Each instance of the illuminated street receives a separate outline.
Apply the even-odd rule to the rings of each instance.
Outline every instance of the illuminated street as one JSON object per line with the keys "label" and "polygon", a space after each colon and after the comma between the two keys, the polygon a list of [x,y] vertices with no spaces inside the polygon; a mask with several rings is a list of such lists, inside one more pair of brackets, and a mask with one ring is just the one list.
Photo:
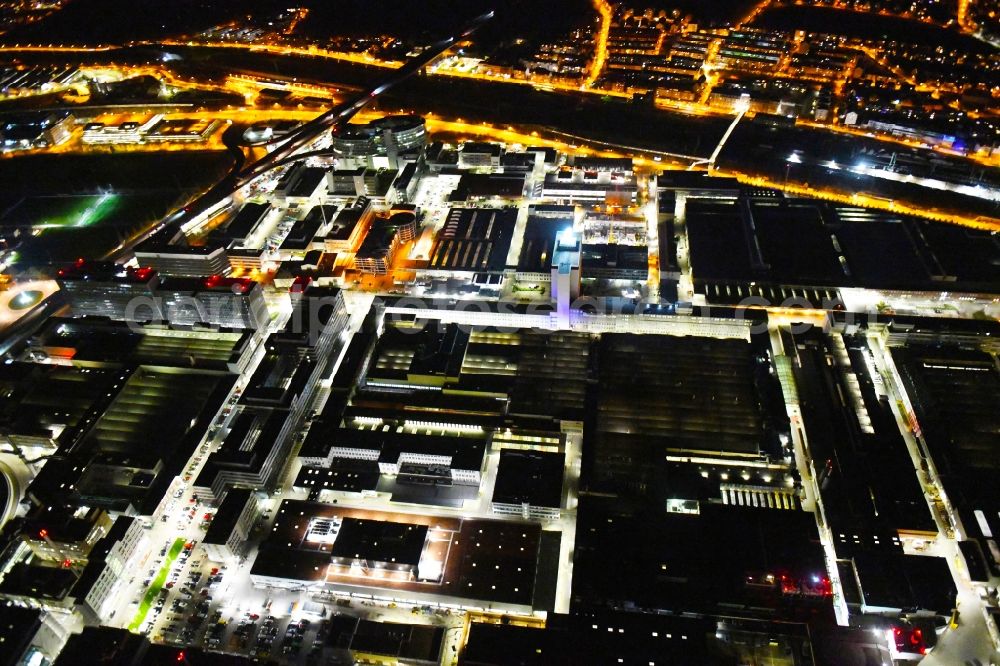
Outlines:
{"label": "illuminated street", "polygon": [[194,665],[687,666],[1000,665],[1000,241],[1000,36],[991,4],[841,0],[650,5],[601,0],[315,3],[271,6],[45,0],[0,7],[0,560],[0,666]]}

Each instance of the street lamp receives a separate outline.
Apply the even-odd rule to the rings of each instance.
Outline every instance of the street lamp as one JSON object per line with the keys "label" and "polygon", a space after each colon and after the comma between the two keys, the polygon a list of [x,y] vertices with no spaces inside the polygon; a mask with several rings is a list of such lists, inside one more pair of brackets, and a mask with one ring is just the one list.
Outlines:
{"label": "street lamp", "polygon": [[793,152],[787,159],[786,157],[785,171],[784,184],[787,186],[791,164],[800,164],[802,161],[797,152]]}

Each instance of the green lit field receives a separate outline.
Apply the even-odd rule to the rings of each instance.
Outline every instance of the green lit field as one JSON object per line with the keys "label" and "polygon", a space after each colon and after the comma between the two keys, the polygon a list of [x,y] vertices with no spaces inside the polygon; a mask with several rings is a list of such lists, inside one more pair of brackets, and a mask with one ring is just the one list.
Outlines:
{"label": "green lit field", "polygon": [[[40,154],[20,156],[0,161],[0,234],[9,240],[17,238],[18,263],[25,266],[71,262],[79,257],[100,258],[143,231],[208,185],[218,181],[228,168],[232,160],[227,153],[218,151],[170,151],[151,153],[93,154]],[[21,231],[14,237],[13,229]]]}
{"label": "green lit field", "polygon": [[161,568],[147,590],[140,603],[136,614],[128,628],[131,632],[136,632],[143,623],[150,609],[155,602],[165,582],[171,567],[183,548],[186,539],[178,538],[174,542],[169,550]]}
{"label": "green lit field", "polygon": [[123,196],[115,194],[97,194],[93,195],[45,196],[26,198],[3,218],[4,225],[29,226],[35,229],[78,227],[86,227],[106,221],[123,203]]}
{"label": "green lit field", "polygon": [[0,226],[9,227],[31,228],[42,231],[102,227],[130,227],[162,214],[178,199],[177,191],[154,191],[135,193],[103,193],[79,195],[40,195],[24,197],[0,216]]}
{"label": "green lit field", "polygon": [[37,195],[24,197],[0,215],[0,229],[31,229],[31,234],[23,237],[17,252],[22,260],[59,263],[73,260],[78,256],[100,257],[124,240],[139,232],[161,216],[166,214],[179,199],[176,191],[135,192],[76,195]]}

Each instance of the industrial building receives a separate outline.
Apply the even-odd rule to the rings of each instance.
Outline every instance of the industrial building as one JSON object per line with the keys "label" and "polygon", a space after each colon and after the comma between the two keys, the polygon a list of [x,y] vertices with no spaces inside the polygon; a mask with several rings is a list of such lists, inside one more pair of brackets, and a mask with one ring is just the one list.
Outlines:
{"label": "industrial building", "polygon": [[495,273],[504,271],[516,221],[516,211],[507,209],[451,208],[443,228],[438,232],[427,270],[431,272]]}
{"label": "industrial building", "polygon": [[530,609],[535,598],[535,578],[541,532],[537,525],[491,520],[465,519],[413,514],[395,514],[339,508],[333,505],[286,499],[278,509],[273,531],[261,547],[250,573],[255,584],[267,587],[319,590],[340,589],[354,590],[371,589],[400,600],[433,601],[449,597],[464,600],[471,605],[491,603],[496,607]]}

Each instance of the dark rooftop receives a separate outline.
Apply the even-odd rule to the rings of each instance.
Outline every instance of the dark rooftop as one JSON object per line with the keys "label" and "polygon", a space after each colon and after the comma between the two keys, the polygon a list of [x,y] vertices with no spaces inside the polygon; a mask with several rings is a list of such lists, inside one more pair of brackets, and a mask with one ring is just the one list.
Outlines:
{"label": "dark rooftop", "polygon": [[331,552],[331,556],[352,559],[361,559],[373,562],[380,562],[416,565],[420,560],[427,534],[427,526],[376,520],[345,518],[342,523]]}
{"label": "dark rooftop", "polygon": [[[323,444],[318,441],[310,442],[311,455],[325,457],[330,447],[363,449],[378,451],[378,461],[395,464],[403,453],[416,454],[422,456],[438,456],[452,458],[451,467],[464,470],[481,470],[486,452],[486,442],[483,437],[465,436],[456,436],[361,429],[336,427],[318,430],[317,439],[322,438]],[[393,414],[386,413],[387,420],[392,420]]]}
{"label": "dark rooftop", "polygon": [[955,607],[957,592],[946,558],[920,555],[910,555],[899,553],[867,552],[854,555],[853,559],[865,605],[871,607],[910,610],[926,610],[947,617]]}
{"label": "dark rooftop", "polygon": [[236,380],[234,375],[189,369],[163,369],[150,366],[142,366],[125,375],[123,384],[83,437],[71,447],[62,447],[35,478],[29,490],[40,501],[56,504],[64,497],[77,497],[88,505],[124,510],[130,505],[140,514],[149,515],[158,504],[175,476],[179,474]]}
{"label": "dark rooftop", "polygon": [[195,666],[248,666],[256,662],[247,657],[204,651],[196,647],[176,647],[150,643],[145,636],[120,629],[102,626],[84,628],[82,633],[71,635],[55,663],[56,666],[173,666],[179,663]]}
{"label": "dark rooftop", "polygon": [[0,364],[0,433],[50,437],[60,431],[68,437],[84,417],[101,402],[120,372],[116,370],[92,369],[15,362],[10,364]]}
{"label": "dark rooftop", "polygon": [[467,153],[488,154],[494,156],[500,156],[503,149],[501,145],[496,143],[482,142],[465,142],[462,147],[462,152]]}
{"label": "dark rooftop", "polygon": [[[792,364],[805,430],[816,468],[822,470],[822,491],[826,516],[834,533],[853,536],[842,547],[850,548],[853,537],[868,533],[885,535],[907,530],[935,533],[936,528],[914,470],[912,461],[888,402],[878,399],[864,357],[870,353],[864,336],[844,336],[850,365],[839,370],[829,365],[828,359],[834,356],[833,341],[813,327],[807,333],[788,337],[785,352],[795,359]],[[853,394],[842,373],[852,373],[868,418],[869,432],[859,428],[856,407],[848,410],[841,406],[841,397]],[[838,545],[838,555],[844,558],[848,554]]]}
{"label": "dark rooftop", "polygon": [[280,435],[288,417],[284,410],[277,410],[244,408],[232,423],[231,429],[219,449],[210,454],[201,471],[192,484],[197,487],[209,488],[213,486],[218,475],[228,471],[259,475],[269,460],[274,454],[274,448],[282,442]]}
{"label": "dark rooftop", "polygon": [[72,264],[58,270],[57,275],[60,281],[88,280],[139,284],[156,284],[158,275],[155,271],[148,267],[134,268],[127,268],[113,262],[78,260]]}
{"label": "dark rooftop", "polygon": [[558,217],[543,217],[535,215],[529,216],[526,224],[517,268],[518,272],[537,273],[547,273],[551,271],[554,246],[557,235],[563,230],[572,227],[574,221],[572,208],[566,214]]}
{"label": "dark rooftop", "polygon": [[244,205],[237,214],[219,234],[225,242],[234,241],[242,242],[251,235],[258,224],[271,212],[271,204],[250,202]]}
{"label": "dark rooftop", "polygon": [[429,326],[419,329],[388,325],[377,343],[367,375],[370,380],[382,379],[387,381],[402,379],[458,377],[469,341],[469,332],[457,324],[449,324],[444,327]]}
{"label": "dark rooftop", "polygon": [[[852,287],[930,291],[1000,292],[1000,240],[994,234],[894,213],[816,200],[743,194],[738,200],[688,198],[686,212],[693,274],[698,286],[714,283],[757,283],[822,287]],[[893,256],[893,262],[885,262],[885,256]],[[793,224],[796,232],[788,233]]]}
{"label": "dark rooftop", "polygon": [[3,580],[0,584],[0,595],[31,597],[38,600],[59,602],[65,599],[77,581],[77,575],[70,569],[51,566],[36,566],[20,563],[13,566],[5,575]]}
{"label": "dark rooftop", "polygon": [[523,196],[526,177],[523,173],[486,174],[482,173],[465,173],[461,178],[455,189],[450,196],[448,200],[455,202],[465,201],[470,198],[517,198]]}
{"label": "dark rooftop", "polygon": [[356,253],[356,258],[372,258],[376,259],[385,258],[392,247],[400,228],[389,219],[380,217],[375,219],[372,223]]}
{"label": "dark rooftop", "polygon": [[957,511],[971,537],[983,538],[1000,533],[1000,488],[995,482],[1000,466],[996,453],[1000,448],[1000,375],[995,356],[982,351],[963,349],[954,344],[933,346],[908,343],[905,347],[891,347],[891,353],[906,392],[912,402],[916,418],[949,500]]}
{"label": "dark rooftop", "polygon": [[191,366],[224,370],[241,355],[253,337],[253,331],[196,326],[176,326],[119,321],[100,317],[51,317],[32,337],[30,345],[51,357],[70,356],[75,364],[88,367],[88,373],[96,377],[100,375],[96,367],[105,366],[140,364],[167,366]]}
{"label": "dark rooftop", "polygon": [[287,408],[303,389],[315,366],[315,361],[298,353],[299,349],[294,347],[288,348],[275,340],[281,335],[275,332],[265,343],[269,348],[248,382],[246,388],[240,398],[240,404],[256,406]]}
{"label": "dark rooftop", "polygon": [[631,158],[627,157],[610,157],[590,156],[574,155],[572,159],[573,166],[580,169],[587,170],[609,171],[624,172],[624,173],[631,172],[633,168],[633,162]]}
{"label": "dark rooftop", "polygon": [[39,627],[40,629],[42,610],[23,608],[8,601],[0,603],[0,659],[0,666],[18,666],[25,650],[30,646]]}
{"label": "dark rooftop", "polygon": [[397,657],[403,660],[419,660],[433,662],[438,660],[441,651],[444,633],[444,629],[440,627],[375,621],[360,619],[357,624],[349,647],[353,651]]}
{"label": "dark rooftop", "polygon": [[581,265],[583,277],[597,276],[599,277],[610,271],[614,272],[625,271],[646,274],[648,270],[648,248],[644,246],[635,246],[607,243],[609,244],[586,244],[582,246],[581,257]]}
{"label": "dark rooftop", "polygon": [[[716,613],[743,606],[768,609],[768,615],[788,619],[820,609],[832,616],[828,582],[824,587],[825,561],[814,515],[808,512],[702,503],[699,514],[667,513],[660,504],[634,505],[623,498],[580,496],[573,581],[573,601],[589,607],[611,605],[620,607],[634,605],[637,609]],[[732,556],[736,548],[740,557]]]}
{"label": "dark rooftop", "polygon": [[453,544],[452,558],[458,557],[455,583],[445,586],[452,588],[444,590],[450,595],[524,605],[532,605],[541,534],[540,525],[491,520],[463,520],[459,536]]}
{"label": "dark rooftop", "polygon": [[316,234],[329,216],[324,217],[324,208],[336,208],[332,206],[314,206],[303,219],[296,221],[279,247],[284,250],[294,250],[305,251],[313,241]]}
{"label": "dark rooftop", "polygon": [[562,483],[565,460],[565,455],[561,453],[505,449],[500,452],[498,468],[492,501],[496,503],[517,504],[527,503],[532,506],[556,508],[560,508],[562,496]]}
{"label": "dark rooftop", "polygon": [[647,487],[653,493],[659,486],[650,482],[661,470],[667,454],[755,458],[769,452],[777,456],[780,449],[779,432],[787,432],[787,414],[765,353],[767,341],[755,339],[751,344],[743,340],[657,335],[603,334],[600,342],[598,379],[593,406],[585,423],[585,436],[591,443],[584,456],[585,482],[595,487],[623,489]]}
{"label": "dark rooftop", "polygon": [[709,643],[714,637],[716,623],[712,620],[673,616],[601,611],[603,612],[572,615],[549,614],[545,629],[503,624],[472,623],[461,663],[467,666],[576,666],[580,664],[668,664],[672,666],[698,666],[728,663],[719,652],[713,652]]}
{"label": "dark rooftop", "polygon": [[[306,581],[325,581],[345,585],[365,584],[476,600],[531,606],[534,602],[536,571],[542,534],[539,524],[477,519],[463,519],[423,514],[379,512],[299,500],[285,500],[279,508],[271,534],[262,545],[251,571],[251,576],[265,576]],[[358,576],[328,572],[332,552],[352,560],[358,555],[376,558],[396,557],[398,562],[420,561],[417,546],[422,546],[428,530],[437,530],[437,538],[451,539],[449,543],[428,540],[429,548],[435,548],[444,561],[444,571],[440,583],[406,580],[370,579],[364,584]],[[334,544],[305,538],[313,526],[332,521],[341,518],[347,534],[338,534]],[[374,543],[382,531],[400,547]],[[556,539],[554,552],[559,551]]]}
{"label": "dark rooftop", "polygon": [[307,167],[300,172],[298,177],[292,185],[286,192],[287,196],[304,197],[312,195],[319,185],[325,181],[326,175],[326,169],[318,167]]}
{"label": "dark rooftop", "polygon": [[303,465],[292,487],[303,488],[310,490],[334,490],[348,492],[361,492],[365,490],[374,490],[378,485],[381,474],[378,463],[374,461],[360,460],[349,458],[334,458],[329,468]]}

